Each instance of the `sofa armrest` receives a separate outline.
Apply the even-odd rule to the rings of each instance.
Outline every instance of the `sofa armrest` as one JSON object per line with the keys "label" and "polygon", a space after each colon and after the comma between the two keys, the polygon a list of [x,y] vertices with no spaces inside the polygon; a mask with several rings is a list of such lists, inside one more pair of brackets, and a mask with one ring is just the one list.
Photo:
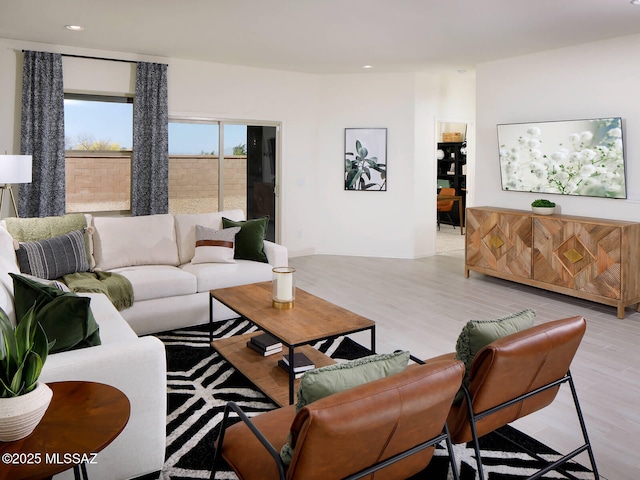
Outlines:
{"label": "sofa armrest", "polygon": [[268,261],[272,266],[277,267],[288,266],[288,252],[287,248],[283,246],[270,241],[264,240],[264,250],[267,257]]}
{"label": "sofa armrest", "polygon": [[88,466],[89,477],[95,479],[130,478],[157,471],[163,467],[166,444],[166,358],[164,346],[156,337],[148,336],[129,341],[52,354],[47,358],[40,380],[48,383],[58,381],[76,380],[100,382],[111,385],[121,390],[129,399],[131,406],[131,412],[129,421],[122,433],[97,456],[97,464]]}

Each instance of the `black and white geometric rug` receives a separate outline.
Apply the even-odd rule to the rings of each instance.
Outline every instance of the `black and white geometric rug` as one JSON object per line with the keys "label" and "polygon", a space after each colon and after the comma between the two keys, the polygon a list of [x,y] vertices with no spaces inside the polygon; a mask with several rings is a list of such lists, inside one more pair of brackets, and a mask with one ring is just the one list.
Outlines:
{"label": "black and white geometric rug", "polygon": [[[240,373],[208,346],[209,334],[208,325],[155,334],[166,346],[168,375],[167,384],[168,393],[167,446],[164,468],[158,475],[144,476],[145,480],[157,479],[164,480],[209,479],[213,456],[213,446],[226,402],[232,400],[238,403],[250,417],[277,407]],[[487,435],[481,439],[486,474],[489,480],[515,480],[526,478],[535,468],[535,460],[525,454],[513,451],[510,445],[495,435]],[[315,347],[337,360],[350,360],[366,354],[367,350],[347,338],[339,338],[334,341],[320,342]],[[439,448],[425,471],[410,480],[447,480],[452,478],[445,450]],[[455,445],[455,454],[462,480],[475,480],[475,456],[472,446]],[[223,338],[255,331],[256,327],[246,320],[236,319],[218,323],[214,327],[214,338]],[[551,461],[557,454],[548,448],[514,429],[508,428],[507,433],[529,442],[532,449]],[[594,478],[584,468],[573,463],[570,470],[578,479]],[[236,479],[235,474],[227,469],[218,470],[216,479]],[[554,472],[542,478],[566,478]]]}

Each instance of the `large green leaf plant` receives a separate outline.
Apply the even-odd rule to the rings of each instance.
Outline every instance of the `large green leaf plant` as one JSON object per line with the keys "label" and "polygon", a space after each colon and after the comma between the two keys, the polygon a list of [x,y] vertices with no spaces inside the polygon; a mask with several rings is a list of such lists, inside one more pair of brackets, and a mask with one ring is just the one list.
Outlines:
{"label": "large green leaf plant", "polygon": [[35,305],[28,310],[15,328],[4,310],[0,307],[0,398],[16,397],[28,393],[34,389],[50,349],[55,342],[49,342],[45,332],[35,316]]}
{"label": "large green leaf plant", "polygon": [[[369,151],[361,144],[360,140],[356,140],[356,153],[348,152],[345,155],[345,190],[368,190],[378,186],[377,190],[382,190],[386,183],[386,164],[378,163],[378,157],[373,157],[367,158]],[[378,172],[382,181],[381,183],[371,182],[371,170]],[[365,176],[368,181],[365,181]]]}

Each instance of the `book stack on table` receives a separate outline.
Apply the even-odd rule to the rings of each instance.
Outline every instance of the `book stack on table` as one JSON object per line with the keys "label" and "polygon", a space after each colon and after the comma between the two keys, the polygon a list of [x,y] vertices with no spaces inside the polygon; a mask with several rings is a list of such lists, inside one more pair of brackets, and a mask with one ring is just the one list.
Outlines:
{"label": "book stack on table", "polygon": [[248,342],[247,340],[247,346],[263,356],[268,356],[282,351],[282,343],[277,339],[271,335],[267,333],[263,333],[252,337]]}
{"label": "book stack on table", "polygon": [[[303,375],[306,371],[314,369],[315,365],[307,356],[299,352],[294,353],[293,370],[296,379]],[[282,359],[278,361],[279,366],[289,373],[291,365],[290,359],[288,354],[284,354]]]}

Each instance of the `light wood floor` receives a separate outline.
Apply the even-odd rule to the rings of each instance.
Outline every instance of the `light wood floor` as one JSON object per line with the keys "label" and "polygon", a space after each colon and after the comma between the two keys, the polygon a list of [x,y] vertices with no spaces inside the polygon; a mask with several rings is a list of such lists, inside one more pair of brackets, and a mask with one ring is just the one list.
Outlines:
{"label": "light wood floor", "polygon": [[[495,318],[530,307],[537,311],[537,323],[577,315],[584,316],[588,322],[587,332],[572,366],[572,372],[601,475],[608,480],[637,480],[640,476],[640,364],[640,314],[629,308],[625,320],[617,320],[615,308],[601,305],[473,273],[467,280],[463,276],[464,251],[456,251],[416,260],[315,255],[290,259],[290,265],[297,268],[296,279],[297,286],[377,322],[377,352],[390,352],[397,349],[407,349],[420,358],[426,359],[455,350],[456,338],[467,320]],[[568,387],[563,387],[558,398],[550,407],[517,422],[514,426],[558,450],[568,452],[575,448],[581,438]],[[355,339],[365,345],[369,344],[366,335]],[[578,459],[585,464],[588,460],[584,454]]]}

